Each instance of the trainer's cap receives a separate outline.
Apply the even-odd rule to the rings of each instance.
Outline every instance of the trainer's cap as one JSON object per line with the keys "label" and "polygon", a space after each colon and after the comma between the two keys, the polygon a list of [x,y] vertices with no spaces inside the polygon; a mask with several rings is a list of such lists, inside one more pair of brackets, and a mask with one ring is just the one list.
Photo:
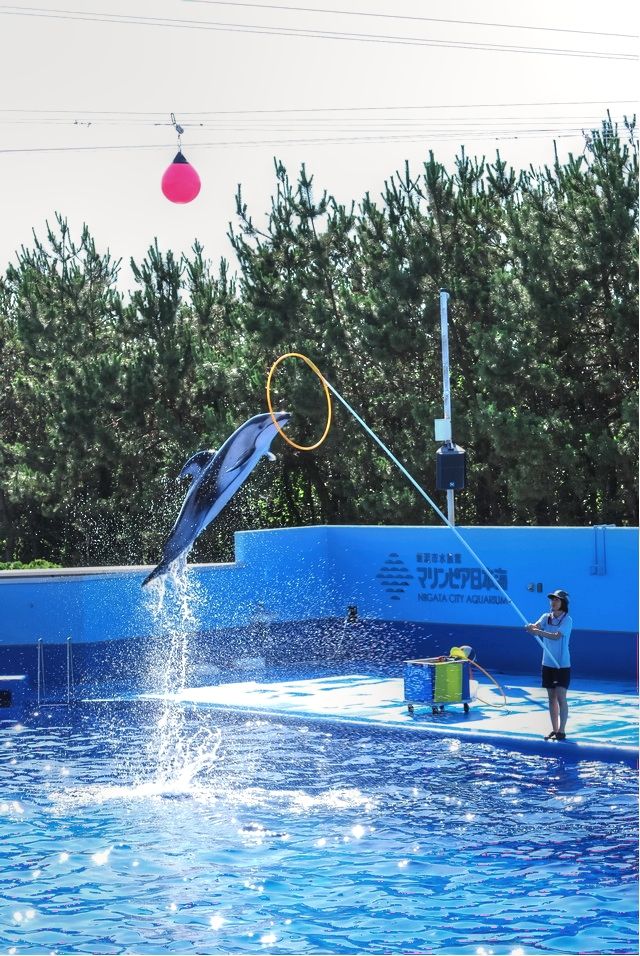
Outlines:
{"label": "trainer's cap", "polygon": [[561,589],[557,589],[557,590],[550,593],[546,596],[550,599],[555,597],[564,600],[568,600],[570,594],[565,590]]}

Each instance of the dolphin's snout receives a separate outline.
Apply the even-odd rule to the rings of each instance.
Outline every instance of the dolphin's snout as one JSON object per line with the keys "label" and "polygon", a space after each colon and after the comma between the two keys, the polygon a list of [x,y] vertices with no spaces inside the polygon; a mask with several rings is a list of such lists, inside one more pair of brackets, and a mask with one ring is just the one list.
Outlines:
{"label": "dolphin's snout", "polygon": [[277,422],[280,427],[285,427],[290,421],[292,417],[292,413],[286,412],[275,412],[274,416]]}

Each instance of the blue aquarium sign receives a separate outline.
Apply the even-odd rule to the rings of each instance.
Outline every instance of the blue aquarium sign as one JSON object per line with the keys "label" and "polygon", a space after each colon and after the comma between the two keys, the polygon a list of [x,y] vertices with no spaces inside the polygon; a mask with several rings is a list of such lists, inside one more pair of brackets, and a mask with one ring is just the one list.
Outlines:
{"label": "blue aquarium sign", "polygon": [[[421,552],[416,553],[415,574],[396,552],[391,552],[377,576],[392,600],[398,600],[410,588],[412,580],[417,580],[418,590],[417,601],[480,604],[509,604],[508,600],[502,595],[487,573],[481,567],[471,567],[462,565],[463,557],[461,553]],[[494,568],[490,572],[506,592],[508,588],[508,572],[502,568]]]}

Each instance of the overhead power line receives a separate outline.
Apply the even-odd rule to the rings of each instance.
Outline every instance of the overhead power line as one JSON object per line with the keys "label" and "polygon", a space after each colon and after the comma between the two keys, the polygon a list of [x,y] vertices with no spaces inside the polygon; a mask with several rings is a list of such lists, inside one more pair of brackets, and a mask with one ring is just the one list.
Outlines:
{"label": "overhead power line", "polygon": [[[183,122],[183,130],[213,129],[217,130],[228,129],[248,130],[273,129],[312,128],[324,129],[331,126],[340,129],[384,128],[388,130],[407,128],[427,129],[458,128],[461,132],[470,127],[492,129],[498,125],[502,128],[508,125],[509,129],[530,128],[532,120],[562,129],[569,125],[574,128],[599,126],[601,117],[552,117],[546,116],[524,119],[513,117],[469,117],[464,120],[390,117],[377,118],[359,117],[330,117],[269,120],[242,119],[208,120],[191,123]],[[63,126],[68,127],[173,127],[172,123],[167,122],[88,118],[82,119],[47,118],[38,121],[17,118],[4,121],[5,125],[37,127]]]}
{"label": "overhead power line", "polygon": [[389,44],[435,48],[537,55],[629,61],[635,61],[639,58],[633,54],[587,50],[559,49],[510,44],[501,44],[466,41],[442,40],[414,37],[403,37],[378,34],[367,34],[322,30],[308,30],[208,21],[106,14],[101,12],[94,13],[33,7],[23,7],[0,5],[0,14],[82,22],[94,22],[198,30],[205,30],[276,36],[286,36],[368,43]]}
{"label": "overhead power line", "polygon": [[392,14],[367,11],[354,11],[309,7],[242,2],[238,0],[182,0],[186,2],[219,6],[229,6],[235,8],[249,8],[261,10],[274,10],[298,12],[318,13],[322,14],[410,21],[496,28],[600,36],[615,38],[637,39],[639,34],[631,34],[544,26],[525,24],[508,24],[495,22],[415,16],[392,13]]}
{"label": "overhead power line", "polygon": [[[434,142],[453,142],[460,143],[460,135],[452,135],[452,131],[440,131],[436,130],[386,135],[379,134],[342,137],[310,137],[299,139],[286,138],[241,140],[222,140],[215,142],[192,142],[188,150],[216,148],[233,148],[313,145],[318,146],[328,145],[409,142],[420,142],[427,146]],[[468,141],[479,140],[498,142],[533,138],[576,139],[583,138],[583,129],[570,129],[540,128],[515,131],[464,130],[462,134]],[[133,144],[70,146],[18,147],[0,148],[0,155],[17,154],[154,150],[158,151],[175,149],[175,142],[159,144]]]}
{"label": "overhead power line", "polygon": [[[381,112],[381,108],[359,112],[352,110],[297,111],[293,110],[251,111],[211,111],[180,115],[183,131],[189,131],[189,148],[247,145],[247,135],[251,144],[303,144],[422,141],[426,143],[443,138],[463,142],[470,137],[482,137],[489,141],[542,135],[560,137],[599,129],[603,121],[602,112],[589,109],[550,113],[548,108],[526,116],[521,109],[505,114],[495,110],[491,114],[475,109],[471,115],[437,114],[430,110],[425,113],[393,111]],[[21,110],[0,110],[0,122],[5,128],[9,126],[33,129],[71,128],[83,131],[65,146],[9,145],[1,152],[77,151],[164,148],[154,144],[96,143],[93,132],[108,129],[157,128],[174,126],[165,113],[123,111]],[[610,121],[620,126],[628,121],[621,110],[614,113],[609,101],[607,111]],[[220,138],[217,143],[201,143],[197,135],[213,132]],[[236,138],[228,141],[222,137],[236,134]]]}
{"label": "overhead power line", "polygon": [[[283,115],[335,113],[416,111],[515,108],[561,107],[572,106],[597,106],[610,107],[636,103],[634,99],[610,99],[594,101],[553,101],[477,103],[407,104],[364,106],[312,107],[293,108],[243,109],[201,111],[179,111],[179,116],[193,118],[215,116],[228,116]],[[67,115],[75,117],[125,117],[155,119],[168,116],[168,111],[96,110],[90,110],[42,108],[31,109],[14,107],[15,108],[0,108],[0,116],[4,114],[43,115]],[[457,117],[461,120],[465,117]]]}
{"label": "overhead power line", "polygon": [[[319,133],[333,130],[358,132],[383,129],[389,133],[405,130],[439,131],[443,130],[456,131],[462,134],[469,129],[484,129],[490,132],[497,129],[514,131],[541,127],[559,129],[599,128],[602,122],[602,114],[539,115],[526,117],[513,115],[478,115],[461,117],[369,114],[303,115],[287,114],[254,116],[250,115],[202,117],[191,122],[181,118],[182,129],[191,131],[208,130],[227,131],[231,130],[257,132],[263,130],[315,130]],[[173,123],[150,118],[123,116],[95,116],[91,114],[27,117],[14,114],[3,116],[0,110],[0,117],[5,125],[35,128],[69,127],[120,128],[143,128],[174,127]],[[623,122],[622,118],[615,117],[615,122]]]}

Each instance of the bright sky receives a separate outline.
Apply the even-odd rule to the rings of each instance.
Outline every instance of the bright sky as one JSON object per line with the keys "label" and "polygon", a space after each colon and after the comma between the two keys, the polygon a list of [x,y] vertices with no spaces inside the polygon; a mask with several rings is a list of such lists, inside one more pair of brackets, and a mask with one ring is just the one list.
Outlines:
{"label": "bright sky", "polygon": [[[197,238],[214,261],[232,255],[226,232],[235,210],[234,196],[238,182],[257,225],[268,210],[274,189],[273,156],[283,159],[292,179],[304,161],[318,191],[325,188],[343,202],[379,194],[385,179],[409,159],[415,174],[430,149],[448,166],[461,143],[473,154],[494,156],[496,148],[515,168],[552,162],[554,137],[562,154],[583,151],[581,129],[597,126],[609,107],[614,118],[636,112],[639,15],[629,0],[541,0],[533,6],[497,0],[457,0],[445,5],[416,0],[284,0],[222,3],[205,0],[55,0],[45,7],[0,2],[2,53],[0,65],[0,267],[2,271],[34,229],[41,235],[57,210],[67,217],[75,236],[86,221],[99,247],[124,260],[123,284],[129,287],[128,257],[142,258],[155,236],[163,249],[186,252]],[[178,149],[170,113],[184,127],[182,150],[201,175],[203,189],[193,204],[171,205],[160,192],[160,177]]]}

